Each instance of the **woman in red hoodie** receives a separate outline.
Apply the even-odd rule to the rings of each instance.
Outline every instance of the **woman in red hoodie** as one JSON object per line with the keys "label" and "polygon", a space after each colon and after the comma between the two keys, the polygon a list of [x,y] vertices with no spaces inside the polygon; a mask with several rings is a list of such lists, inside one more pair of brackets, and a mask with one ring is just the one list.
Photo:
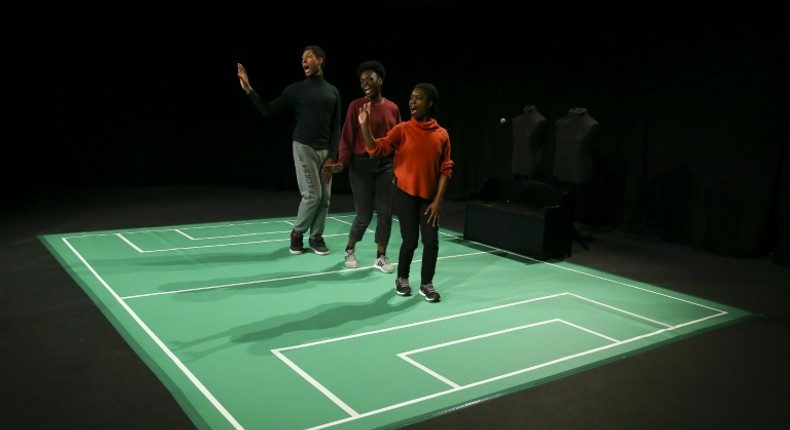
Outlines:
{"label": "woman in red hoodie", "polygon": [[453,167],[449,134],[434,118],[438,110],[439,93],[435,86],[429,83],[418,83],[412,91],[409,100],[410,120],[397,124],[383,137],[374,139],[369,127],[370,103],[366,103],[359,111],[358,117],[365,139],[368,153],[372,156],[383,157],[395,153],[393,163],[396,187],[393,193],[393,211],[398,217],[402,237],[395,288],[398,295],[408,296],[412,293],[409,284],[410,267],[421,236],[423,248],[420,289],[419,293],[429,302],[440,301],[440,295],[433,286],[439,247],[438,235],[441,207]]}

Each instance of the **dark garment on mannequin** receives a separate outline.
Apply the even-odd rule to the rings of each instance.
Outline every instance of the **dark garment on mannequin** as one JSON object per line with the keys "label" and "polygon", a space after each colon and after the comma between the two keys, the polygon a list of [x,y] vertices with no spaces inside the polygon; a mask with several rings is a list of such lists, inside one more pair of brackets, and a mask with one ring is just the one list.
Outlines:
{"label": "dark garment on mannequin", "polygon": [[581,184],[589,182],[592,178],[593,170],[593,149],[595,136],[598,128],[598,122],[591,117],[586,108],[571,108],[566,116],[556,121],[556,143],[554,159],[553,174],[559,181],[569,184]]}
{"label": "dark garment on mannequin", "polygon": [[538,112],[535,106],[530,105],[525,107],[522,114],[512,119],[513,146],[511,167],[512,173],[515,177],[524,177],[534,175],[539,167],[543,142],[544,133],[546,126],[546,118]]}

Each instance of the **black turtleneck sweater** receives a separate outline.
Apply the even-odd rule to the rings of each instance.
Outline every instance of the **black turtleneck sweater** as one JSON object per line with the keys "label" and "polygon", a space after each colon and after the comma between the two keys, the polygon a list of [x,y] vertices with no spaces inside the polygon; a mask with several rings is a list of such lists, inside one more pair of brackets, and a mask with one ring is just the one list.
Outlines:
{"label": "black turtleneck sweater", "polygon": [[310,146],[316,149],[329,149],[332,157],[336,152],[340,138],[341,120],[341,101],[339,92],[336,87],[325,80],[323,76],[314,76],[288,85],[279,96],[270,102],[263,100],[254,90],[248,94],[251,100],[262,114],[267,117],[271,116],[287,108],[293,107],[296,124],[293,133],[293,140]]}

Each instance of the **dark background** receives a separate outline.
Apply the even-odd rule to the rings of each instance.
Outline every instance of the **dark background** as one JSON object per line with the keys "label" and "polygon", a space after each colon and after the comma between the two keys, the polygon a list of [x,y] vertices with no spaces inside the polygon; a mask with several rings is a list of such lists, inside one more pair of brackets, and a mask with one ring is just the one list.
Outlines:
{"label": "dark background", "polygon": [[[114,4],[112,9],[68,5],[17,13],[19,31],[10,35],[8,92],[22,96],[11,107],[11,126],[22,130],[6,143],[5,183],[10,207],[30,199],[47,199],[67,189],[80,187],[188,184],[279,190],[296,190],[291,153],[291,114],[266,119],[257,112],[238,85],[236,62],[246,65],[256,91],[270,100],[290,82],[302,79],[301,50],[307,44],[320,44],[327,52],[326,78],[340,89],[344,107],[361,94],[355,68],[362,60],[379,59],[388,68],[383,94],[397,103],[406,117],[408,95],[415,82],[428,81],[438,86],[441,96],[439,121],[450,132],[456,166],[447,199],[460,200],[490,177],[510,178],[511,134],[498,120],[518,116],[525,105],[535,105],[552,125],[572,108],[585,107],[600,124],[601,136],[595,148],[596,174],[589,186],[594,197],[584,223],[619,227],[735,258],[771,255],[774,262],[790,265],[789,133],[790,104],[788,15],[780,2],[750,2],[731,6],[682,4],[677,2],[632,5],[563,1],[551,5],[496,2],[408,2],[244,3],[197,2],[177,7],[142,2]],[[350,193],[346,175],[335,180],[335,194]],[[545,143],[545,160],[551,160],[551,129]],[[542,166],[546,181],[551,179],[550,166]]]}
{"label": "dark background", "polygon": [[[236,77],[236,61],[247,65],[256,88],[269,98],[303,75],[299,65],[302,46],[318,42],[328,50],[327,78],[341,90],[345,105],[360,94],[355,68],[360,61],[376,57],[390,72],[383,91],[405,110],[409,91],[418,80],[434,81],[443,96],[439,120],[450,130],[457,170],[443,212],[444,227],[460,232],[464,224],[464,195],[490,177],[508,178],[510,171],[511,135],[498,119],[516,117],[526,105],[534,105],[552,123],[575,107],[585,107],[601,126],[591,215],[579,231],[594,233],[588,250],[574,241],[571,263],[755,312],[753,318],[554,381],[455,410],[405,427],[411,429],[783,429],[788,428],[787,400],[790,320],[788,278],[790,246],[788,185],[788,15],[779,1],[724,4],[561,2],[548,4],[464,1],[382,2],[271,3],[219,2],[164,3],[18,4],[7,10],[3,46],[6,131],[0,180],[6,190],[0,204],[0,343],[6,406],[0,416],[1,428],[184,429],[196,426],[168,389],[38,239],[37,235],[292,216],[298,200],[290,150],[291,117],[262,118],[243,94]],[[342,212],[354,209],[345,176],[336,180],[332,211]]]}

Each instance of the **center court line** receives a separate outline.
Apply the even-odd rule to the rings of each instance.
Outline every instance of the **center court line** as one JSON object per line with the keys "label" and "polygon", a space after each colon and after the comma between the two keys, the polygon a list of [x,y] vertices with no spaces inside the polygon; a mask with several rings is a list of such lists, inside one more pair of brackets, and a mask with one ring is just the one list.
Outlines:
{"label": "center court line", "polygon": [[[117,237],[139,253],[143,254],[148,253],[157,253],[178,251],[198,249],[216,248],[247,245],[290,241],[290,238],[273,239],[241,242],[235,242],[223,244],[199,245],[191,246],[144,250],[137,246],[121,233],[117,233]],[[338,233],[336,234],[323,235],[325,237],[345,236],[347,233]]]}
{"label": "center court line", "polygon": [[[488,248],[490,251],[481,251],[452,255],[438,256],[440,260],[484,254],[505,253],[519,258],[544,264],[555,268],[623,286],[699,306],[718,312],[722,311],[695,302],[652,290],[602,276],[589,273],[563,265],[546,261],[537,260],[533,258],[477,242],[465,240],[460,234],[440,231],[441,235]],[[141,294],[121,297],[125,299],[130,299],[216,289],[253,285],[292,279],[296,279],[314,277],[345,272],[351,270],[366,270],[372,268],[367,266],[354,269],[343,269],[334,271],[314,273],[275,278],[257,280],[170,291]],[[168,250],[184,250],[201,248],[263,243],[287,241],[291,239],[277,239],[228,244],[176,248],[172,248]],[[162,252],[166,250],[141,250],[120,234],[115,235],[123,240],[132,247],[142,253],[153,252]],[[84,238],[90,235],[81,235],[61,238],[68,243],[68,238]],[[161,230],[147,230],[143,232],[172,231],[174,229],[163,229]],[[348,233],[340,233],[325,236],[332,237],[344,235]],[[101,234],[95,236],[111,236],[112,234]],[[416,259],[412,261],[420,263],[421,259]],[[70,243],[69,247],[73,249]]]}
{"label": "center court line", "polygon": [[[234,283],[216,285],[201,287],[160,292],[140,294],[121,297],[124,299],[132,299],[183,293],[198,291],[210,290],[250,285],[255,285],[293,279],[300,279],[324,276],[347,272],[373,269],[380,270],[376,267],[371,265],[352,269],[347,268],[336,270],[303,274],[274,278],[270,278]],[[441,257],[439,258],[453,258],[490,253],[485,251],[457,255]],[[420,262],[421,260],[414,259],[413,262]],[[397,267],[397,262],[392,264]]]}

